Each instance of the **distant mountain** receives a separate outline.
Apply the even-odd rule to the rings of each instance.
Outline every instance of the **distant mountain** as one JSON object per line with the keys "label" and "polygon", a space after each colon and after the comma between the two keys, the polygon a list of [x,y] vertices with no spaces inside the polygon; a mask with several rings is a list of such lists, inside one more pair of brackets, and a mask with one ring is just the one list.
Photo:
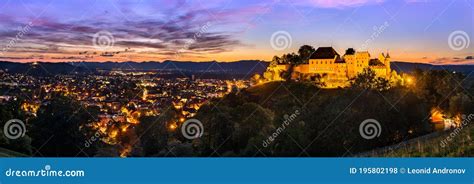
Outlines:
{"label": "distant mountain", "polygon": [[469,74],[470,72],[474,71],[474,65],[434,65],[430,64],[418,63],[407,62],[393,61],[395,62],[391,62],[391,68],[396,71],[399,72],[410,72],[417,68],[419,69],[426,70],[446,70],[460,72],[465,74]]}
{"label": "distant mountain", "polygon": [[117,70],[128,71],[153,71],[157,72],[157,76],[168,77],[190,77],[193,75],[203,78],[249,78],[255,74],[263,74],[268,65],[268,62],[255,60],[241,60],[243,61],[229,62],[218,62],[214,61],[204,62],[195,62],[171,61],[157,62],[153,61],[147,62],[76,62],[64,63],[66,62],[56,63],[41,62],[35,63],[18,63],[14,62],[0,61],[0,69],[12,73],[26,73],[30,75],[41,75],[74,74],[86,74],[96,72]]}
{"label": "distant mountain", "polygon": [[120,70],[143,71],[172,71],[210,73],[217,73],[240,74],[246,74],[263,73],[268,65],[268,63],[263,61],[253,60],[244,60],[233,62],[219,62],[215,61],[203,62],[179,61],[171,61],[167,60],[162,62],[156,62],[152,61],[148,62],[87,62],[72,63],[75,65],[79,65],[92,69],[109,70]]}
{"label": "distant mountain", "polygon": [[0,61],[0,70],[2,70],[11,73],[21,73],[30,75],[41,76],[53,75],[64,74],[83,74],[92,71],[87,71],[84,67],[77,67],[72,65],[68,63],[49,63],[45,62],[33,63],[18,63],[14,62]]}
{"label": "distant mountain", "polygon": [[[72,62],[50,63],[46,62],[30,63],[18,63],[14,62],[0,61],[0,70],[7,71],[13,73],[26,73],[30,75],[46,75],[69,74],[86,74],[104,71],[120,70],[125,71],[156,71],[158,76],[175,77],[182,77],[184,74],[187,78],[193,75],[203,78],[249,78],[255,74],[263,74],[269,64],[268,62],[256,60],[244,60],[232,62],[219,62],[215,61],[203,62],[179,61],[168,61],[158,62],[153,61],[145,62]],[[474,65],[433,65],[429,64],[402,62],[396,61],[391,63],[391,68],[399,72],[409,72],[417,68],[424,70],[447,70],[465,73],[467,74],[474,70]]]}
{"label": "distant mountain", "polygon": [[268,65],[268,62],[253,60],[244,60],[232,62],[218,62],[214,61],[204,62],[178,61],[168,61],[158,62],[153,61],[147,62],[88,62],[72,63],[75,65],[85,67],[97,71],[102,70],[113,71],[111,70],[134,71],[153,71],[157,72],[157,76],[174,78],[177,77],[189,77],[194,76],[198,78],[208,78],[231,79],[249,78],[255,74],[263,74]]}

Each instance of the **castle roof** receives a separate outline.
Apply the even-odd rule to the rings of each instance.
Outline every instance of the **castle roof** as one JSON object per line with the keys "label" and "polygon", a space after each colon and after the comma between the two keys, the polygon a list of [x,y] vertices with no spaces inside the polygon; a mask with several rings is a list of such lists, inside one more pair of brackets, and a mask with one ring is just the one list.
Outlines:
{"label": "castle roof", "polygon": [[378,59],[370,59],[369,62],[369,66],[386,66]]}
{"label": "castle roof", "polygon": [[310,59],[330,59],[339,58],[340,55],[331,47],[320,47],[311,55]]}
{"label": "castle roof", "polygon": [[338,57],[335,62],[336,63],[346,63],[345,60],[339,57]]}

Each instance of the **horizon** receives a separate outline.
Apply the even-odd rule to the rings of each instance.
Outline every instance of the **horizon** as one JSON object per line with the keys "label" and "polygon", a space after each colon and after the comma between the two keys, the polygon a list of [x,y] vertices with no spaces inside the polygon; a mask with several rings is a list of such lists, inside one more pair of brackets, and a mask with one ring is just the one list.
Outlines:
{"label": "horizon", "polygon": [[[146,63],[157,63],[172,62],[193,63],[210,63],[214,62],[221,63],[234,63],[247,61],[252,62],[261,62],[270,63],[271,61],[260,60],[256,60],[248,59],[248,60],[226,61],[219,61],[215,60],[211,61],[182,61],[174,60],[152,61],[12,61],[0,60],[0,62],[8,62],[12,63],[29,64],[38,63],[59,64],[84,63],[101,63],[99,64],[106,63],[135,63],[139,64]],[[442,66],[474,66],[474,63],[425,63],[421,62],[403,61],[391,61],[392,64],[404,63],[416,65],[421,65]]]}
{"label": "horizon", "polygon": [[316,48],[322,46],[332,46],[341,53],[347,48],[354,48],[360,51],[369,51],[373,57],[389,51],[394,61],[440,65],[473,65],[474,60],[465,58],[473,55],[471,39],[474,31],[474,18],[472,1],[404,0],[317,1],[285,2],[276,1],[236,2],[226,0],[200,1],[127,1],[104,1],[91,3],[79,0],[57,3],[39,3],[32,0],[0,3],[0,7],[5,11],[0,14],[0,60],[19,62],[82,62],[109,62],[184,61],[198,62],[211,61],[228,62],[246,60],[257,60],[270,61],[273,56],[297,51],[299,46],[307,44]]}
{"label": "horizon", "polygon": [[[270,63],[272,61],[259,60],[253,59],[249,59],[247,60],[225,61],[209,60],[208,62],[207,60],[203,61],[193,61],[175,60],[149,61],[14,61],[0,60],[0,62],[21,63],[21,64],[42,63],[51,63],[55,64],[55,63],[59,64],[64,63],[84,63],[82,62],[89,63],[124,63],[128,62],[135,63],[159,63],[168,62],[199,63],[208,63],[212,62],[223,63],[230,63],[247,61],[262,62]],[[424,64],[436,66],[474,66],[474,63],[449,63],[441,64],[429,63],[406,61],[390,61],[393,63],[399,63],[420,64]]]}

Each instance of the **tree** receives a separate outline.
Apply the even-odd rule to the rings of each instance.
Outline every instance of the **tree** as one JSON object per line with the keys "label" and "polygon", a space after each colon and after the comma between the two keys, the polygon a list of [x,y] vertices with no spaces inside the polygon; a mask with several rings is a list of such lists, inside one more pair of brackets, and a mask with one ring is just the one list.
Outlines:
{"label": "tree", "polygon": [[67,97],[57,94],[48,102],[41,106],[37,114],[37,118],[33,119],[32,122],[31,134],[33,139],[32,144],[38,151],[39,156],[50,156],[54,157],[63,156],[69,157],[82,156],[92,156],[95,151],[95,146],[88,147],[84,146],[94,131],[90,129],[87,125],[98,120],[97,115],[87,111],[80,103]]}
{"label": "tree", "polygon": [[14,101],[8,102],[4,104],[0,104],[0,147],[2,147],[30,155],[32,152],[31,143],[31,139],[28,131],[29,129],[28,124],[26,126],[26,130],[26,135],[17,139],[10,139],[5,136],[4,127],[7,121],[14,119],[18,119],[23,121],[24,123],[28,123],[27,118],[25,114],[20,110],[20,102],[23,100],[16,100]]}
{"label": "tree", "polygon": [[270,110],[266,109],[255,103],[242,101],[245,99],[235,99],[237,96],[226,96],[223,101],[213,102],[211,104],[203,106],[199,111],[196,117],[198,119],[204,124],[204,135],[200,140],[202,141],[202,145],[200,146],[203,156],[214,156],[221,155],[225,153],[234,153],[240,156],[250,156],[256,153],[255,146],[260,146],[264,137],[269,135],[272,128],[273,114]]}
{"label": "tree", "polygon": [[375,72],[369,68],[365,68],[362,72],[358,74],[355,78],[351,80],[351,85],[353,88],[360,89],[365,89],[382,91],[390,89],[390,85],[389,81],[383,78],[379,77],[377,77]]}
{"label": "tree", "polygon": [[272,111],[268,109],[266,109],[255,103],[245,103],[235,109],[235,113],[233,119],[235,119],[236,124],[234,125],[235,129],[234,136],[232,137],[232,141],[234,144],[234,148],[239,148],[232,150],[236,153],[239,153],[243,156],[252,156],[259,151],[254,147],[260,146],[262,142],[266,137],[272,133],[273,129],[273,124],[274,115]]}
{"label": "tree", "polygon": [[121,149],[116,145],[111,145],[103,143],[100,143],[97,149],[97,151],[94,156],[95,157],[119,157],[120,155],[119,149]]}
{"label": "tree", "polygon": [[281,58],[281,62],[285,64],[296,65],[302,63],[300,56],[294,53],[290,53],[288,54],[284,54]]}
{"label": "tree", "polygon": [[[280,74],[277,67],[282,61],[278,56],[274,56],[272,60],[266,70],[263,74],[263,79],[265,79],[267,81],[272,81],[278,79],[278,78]],[[256,82],[258,81],[253,81]]]}
{"label": "tree", "polygon": [[204,129],[204,133],[200,140],[202,141],[201,146],[199,146],[201,154],[204,156],[210,156],[214,154],[214,150],[232,150],[232,145],[228,145],[227,139],[233,134],[234,130],[234,123],[236,123],[232,121],[232,110],[231,106],[232,102],[227,100],[227,95],[222,103],[214,101],[207,105],[205,105],[199,109],[196,119],[199,119],[203,124]]}
{"label": "tree", "polygon": [[174,110],[168,109],[159,116],[145,116],[140,119],[140,124],[136,128],[136,133],[139,138],[141,146],[146,157],[147,156],[151,156],[157,154],[162,150],[166,148],[168,141],[169,136],[168,129],[168,124],[176,118],[176,114]]}
{"label": "tree", "polygon": [[264,72],[263,77],[266,81],[271,81],[275,80],[275,74],[276,76],[275,71],[267,69],[268,70]]}
{"label": "tree", "polygon": [[314,52],[315,52],[315,48],[309,45],[304,45],[300,47],[298,51],[299,56],[301,59],[303,63],[308,63],[309,59]]}
{"label": "tree", "polygon": [[414,77],[416,81],[416,85],[412,89],[414,93],[432,106],[440,107],[446,114],[450,116],[454,116],[460,113],[463,114],[469,114],[472,108],[472,95],[465,89],[469,87],[467,83],[458,83],[461,81],[465,81],[465,76],[459,73],[454,73],[449,71],[443,70],[435,70],[423,71],[418,69],[413,72]]}
{"label": "tree", "polygon": [[160,154],[160,156],[164,156],[181,157],[190,157],[195,156],[194,148],[193,147],[192,143],[182,143],[179,141],[173,141],[175,142],[171,142],[166,151],[167,152],[163,151]]}
{"label": "tree", "polygon": [[274,56],[272,59],[272,61],[270,63],[270,67],[276,67],[279,63],[280,65],[281,60],[278,56]]}
{"label": "tree", "polygon": [[261,81],[261,76],[258,74],[256,74],[252,76],[250,80],[252,84],[259,84]]}

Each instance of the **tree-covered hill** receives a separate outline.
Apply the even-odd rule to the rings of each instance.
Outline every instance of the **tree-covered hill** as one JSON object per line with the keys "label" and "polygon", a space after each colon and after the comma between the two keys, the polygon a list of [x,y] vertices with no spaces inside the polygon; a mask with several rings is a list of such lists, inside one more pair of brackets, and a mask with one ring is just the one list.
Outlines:
{"label": "tree-covered hill", "polygon": [[[453,117],[459,114],[468,114],[473,112],[472,98],[473,90],[472,86],[459,87],[457,81],[461,81],[465,78],[461,75],[445,71],[416,71],[413,77],[417,80],[413,84],[404,86],[392,86],[388,89],[384,88],[376,89],[364,88],[378,85],[354,84],[351,88],[335,89],[321,89],[311,83],[287,81],[276,81],[258,85],[227,96],[222,99],[216,99],[200,109],[197,118],[203,122],[205,131],[198,147],[201,155],[250,156],[350,156],[377,148],[395,144],[431,133],[433,129],[430,118],[432,108],[440,108],[447,117]],[[380,135],[372,139],[364,139],[359,130],[360,124],[369,119],[373,119],[380,123]],[[372,80],[354,80],[361,83]]]}

